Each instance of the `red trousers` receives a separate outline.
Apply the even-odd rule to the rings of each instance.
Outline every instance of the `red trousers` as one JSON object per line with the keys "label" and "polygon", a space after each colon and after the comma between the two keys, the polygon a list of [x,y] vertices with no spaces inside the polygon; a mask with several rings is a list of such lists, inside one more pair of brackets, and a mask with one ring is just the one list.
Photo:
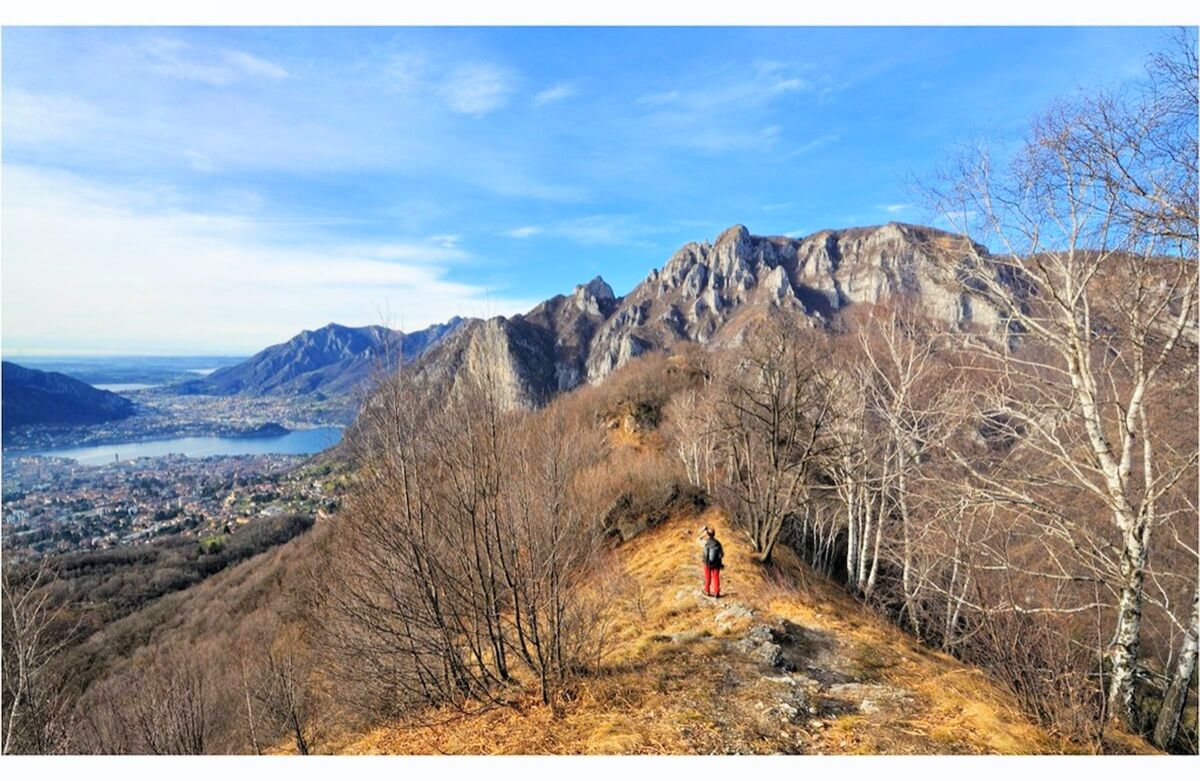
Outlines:
{"label": "red trousers", "polygon": [[707,595],[716,596],[720,596],[720,569],[704,565],[704,593]]}

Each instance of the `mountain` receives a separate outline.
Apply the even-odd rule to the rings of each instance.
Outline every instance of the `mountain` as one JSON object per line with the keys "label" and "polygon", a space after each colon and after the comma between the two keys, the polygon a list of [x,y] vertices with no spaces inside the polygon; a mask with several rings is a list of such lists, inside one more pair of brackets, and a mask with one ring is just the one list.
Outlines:
{"label": "mountain", "polygon": [[69,425],[96,423],[127,418],[135,412],[134,404],[126,398],[111,392],[98,389],[60,373],[40,371],[4,361],[2,365],[2,409],[3,431],[6,435],[13,427],[32,424],[52,424]]}
{"label": "mountain", "polygon": [[212,395],[319,395],[327,397],[348,394],[380,367],[391,361],[410,362],[457,327],[462,319],[454,318],[447,322],[408,334],[379,326],[349,327],[333,323],[315,330],[306,330],[284,343],[268,347],[241,363],[220,369],[205,377],[180,384],[176,388],[180,393]]}
{"label": "mountain", "polygon": [[510,318],[498,317],[487,320],[470,319],[417,360],[413,368],[419,376],[440,386],[452,386],[461,375],[470,374],[487,381],[510,406],[539,406],[557,393],[576,387],[587,378],[587,362],[597,330],[611,318],[620,303],[607,283],[598,276],[586,285],[577,286],[570,296],[558,295],[538,305],[528,313]]}
{"label": "mountain", "polygon": [[556,296],[523,315],[468,321],[418,359],[413,371],[431,382],[448,387],[467,374],[486,379],[513,406],[535,406],[583,382],[598,382],[631,358],[681,342],[705,343],[720,336],[731,336],[756,314],[775,309],[801,313],[813,327],[828,327],[845,308],[901,296],[912,299],[924,314],[958,329],[1002,329],[1002,315],[985,302],[963,292],[955,269],[944,262],[945,250],[962,246],[965,259],[968,239],[928,227],[891,223],[882,226],[820,231],[803,238],[753,236],[740,224],[721,233],[714,242],[688,243],[624,297],[617,298],[599,276],[567,296]]}

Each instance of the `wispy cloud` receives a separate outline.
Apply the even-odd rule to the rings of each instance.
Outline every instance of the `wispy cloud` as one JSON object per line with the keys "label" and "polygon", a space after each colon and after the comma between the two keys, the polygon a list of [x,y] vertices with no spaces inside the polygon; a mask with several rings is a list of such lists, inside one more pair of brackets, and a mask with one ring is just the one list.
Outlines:
{"label": "wispy cloud", "polygon": [[538,226],[523,226],[503,232],[503,235],[515,239],[525,239],[543,233],[544,229]]}
{"label": "wispy cloud", "polygon": [[506,70],[494,65],[482,63],[457,66],[447,76],[442,86],[442,93],[449,108],[458,113],[479,117],[492,112],[506,105],[514,88],[512,82],[514,77]]}
{"label": "wispy cloud", "polygon": [[280,65],[245,52],[234,50],[224,50],[223,55],[230,64],[239,68],[246,74],[259,76],[271,79],[283,79],[288,77],[288,71]]}
{"label": "wispy cloud", "polygon": [[457,234],[437,234],[432,236],[428,237],[427,241],[444,249],[456,249],[459,245],[462,237]]}
{"label": "wispy cloud", "polygon": [[715,154],[742,149],[762,150],[770,147],[783,136],[783,126],[777,123],[768,124],[766,118],[777,103],[783,99],[812,91],[812,85],[803,73],[809,66],[772,61],[737,65],[726,65],[717,72],[693,72],[682,83],[642,94],[634,99],[633,107],[644,112],[638,124],[652,130],[656,138],[669,145]]}
{"label": "wispy cloud", "polygon": [[812,139],[796,147],[792,152],[792,156],[801,156],[838,142],[841,137],[837,134],[825,134]]}
{"label": "wispy cloud", "polygon": [[383,67],[383,74],[390,87],[397,92],[412,93],[424,87],[427,76],[428,64],[426,60],[422,55],[412,52],[395,52],[388,57]]}
{"label": "wispy cloud", "polygon": [[597,214],[560,221],[545,227],[545,233],[550,236],[585,245],[614,245],[647,246],[651,243],[646,240],[651,236],[659,233],[661,229],[645,224],[625,215]]}
{"label": "wispy cloud", "polygon": [[201,82],[215,86],[226,86],[247,77],[280,80],[288,77],[288,71],[278,64],[246,52],[232,49],[210,49],[194,46],[181,40],[170,38],[153,38],[143,43],[140,48],[150,71],[174,78]]}
{"label": "wispy cloud", "polygon": [[527,225],[503,231],[501,235],[521,241],[538,235],[584,245],[616,245],[645,246],[647,237],[659,231],[624,215],[597,214],[558,221],[545,225]]}
{"label": "wispy cloud", "polygon": [[490,312],[507,314],[528,309],[532,302],[503,297],[478,284],[453,281],[446,264],[470,257],[461,248],[449,247],[443,237],[341,246],[313,239],[300,248],[277,240],[269,225],[238,216],[165,208],[145,189],[120,188],[48,170],[12,164],[5,166],[3,328],[6,348],[33,349],[69,348],[110,351],[156,348],[169,351],[209,349],[252,350],[281,340],[319,320],[360,324],[373,322],[381,307],[402,314],[405,327],[416,328],[454,316]]}
{"label": "wispy cloud", "polygon": [[196,171],[203,173],[210,173],[214,171],[215,167],[208,156],[196,150],[187,150],[185,155],[191,168]]}
{"label": "wispy cloud", "polygon": [[725,67],[723,72],[736,75],[715,79],[709,74],[695,74],[696,85],[648,93],[637,98],[635,104],[651,107],[663,107],[699,111],[711,111],[724,106],[740,105],[744,106],[761,105],[784,95],[804,92],[812,89],[810,83],[799,74],[804,66],[777,62],[759,62],[747,68]]}
{"label": "wispy cloud", "polygon": [[532,99],[532,103],[535,107],[539,107],[569,98],[577,94],[577,88],[572,84],[563,82],[551,86],[535,94]]}
{"label": "wispy cloud", "polygon": [[907,211],[914,207],[910,204],[883,204],[876,207],[883,211],[895,215]]}
{"label": "wispy cloud", "polygon": [[4,122],[3,127],[5,147],[15,144],[47,147],[77,138],[81,132],[94,125],[99,118],[99,110],[89,102],[72,96],[32,92],[5,84],[3,99]]}

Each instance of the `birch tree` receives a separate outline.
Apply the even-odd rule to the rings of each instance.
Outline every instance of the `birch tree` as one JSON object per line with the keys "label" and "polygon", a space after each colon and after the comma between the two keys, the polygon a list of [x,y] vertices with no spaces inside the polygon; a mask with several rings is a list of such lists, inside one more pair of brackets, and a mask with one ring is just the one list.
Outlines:
{"label": "birch tree", "polygon": [[[942,184],[931,188],[934,202],[948,224],[971,240],[938,249],[959,271],[967,293],[996,311],[1009,336],[978,336],[970,344],[991,359],[993,416],[1026,454],[1054,467],[1039,480],[1002,480],[977,470],[977,483],[995,499],[1017,506],[1069,545],[1087,545],[1092,574],[1067,573],[1064,577],[1099,577],[1115,597],[1116,609],[1109,646],[1108,714],[1134,726],[1134,680],[1139,661],[1146,578],[1153,530],[1172,520],[1184,505],[1170,496],[1197,464],[1194,439],[1182,458],[1163,434],[1155,406],[1196,360],[1196,49],[1186,46],[1153,64],[1146,87],[1129,96],[1104,95],[1056,105],[1033,125],[1021,149],[1009,164],[1000,164],[978,149],[964,155]],[[1105,540],[1088,539],[1080,509],[1053,504],[1077,493],[1095,500],[1114,532]]]}

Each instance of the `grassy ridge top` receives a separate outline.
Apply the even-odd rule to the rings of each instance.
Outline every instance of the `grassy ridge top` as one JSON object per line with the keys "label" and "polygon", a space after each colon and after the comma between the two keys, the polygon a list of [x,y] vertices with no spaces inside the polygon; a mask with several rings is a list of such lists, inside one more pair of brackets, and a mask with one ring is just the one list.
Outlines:
{"label": "grassy ridge top", "polygon": [[[556,712],[530,701],[517,708],[498,708],[467,715],[449,711],[424,714],[423,725],[395,724],[332,741],[332,751],[350,754],[687,754],[699,753],[910,754],[1025,754],[1070,751],[1023,716],[1012,697],[980,671],[921,645],[885,620],[870,613],[784,549],[770,570],[755,562],[748,547],[717,510],[698,516],[679,517],[648,531],[615,551],[610,565],[596,575],[616,587],[609,639],[601,671],[583,681],[573,699]],[[716,527],[728,556],[721,600],[711,600],[700,595],[697,530],[702,522]]]}

